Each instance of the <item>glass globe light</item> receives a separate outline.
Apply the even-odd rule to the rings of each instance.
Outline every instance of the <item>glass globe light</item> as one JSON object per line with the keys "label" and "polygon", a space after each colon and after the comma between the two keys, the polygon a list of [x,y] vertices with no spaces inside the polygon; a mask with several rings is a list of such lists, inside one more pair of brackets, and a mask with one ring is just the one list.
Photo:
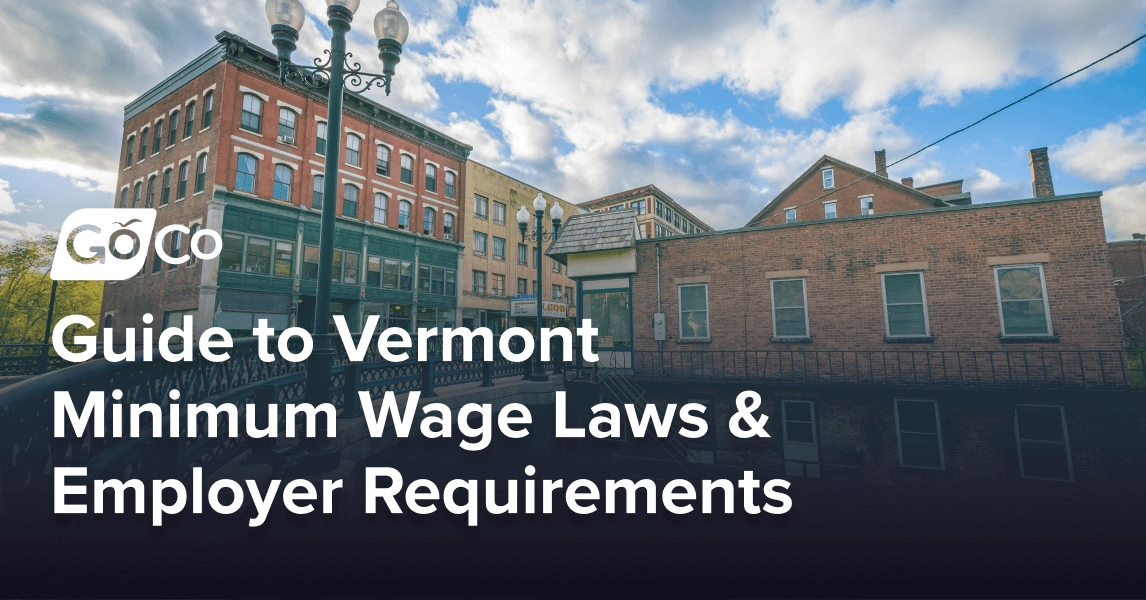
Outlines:
{"label": "glass globe light", "polygon": [[556,201],[550,211],[550,215],[553,220],[558,222],[562,220],[563,214],[563,210],[559,203]]}
{"label": "glass globe light", "polygon": [[300,0],[267,0],[265,7],[265,11],[267,19],[270,25],[281,25],[288,26],[296,31],[300,31],[305,21],[305,12]]}
{"label": "glass globe light", "polygon": [[327,0],[327,6],[341,6],[347,10],[352,14],[356,12],[360,4],[360,0]]}
{"label": "glass globe light", "polygon": [[517,220],[520,226],[525,226],[529,223],[530,215],[525,205],[522,205],[517,213]]}
{"label": "glass globe light", "polygon": [[378,40],[392,40],[400,46],[406,43],[409,32],[409,24],[405,17],[400,11],[398,3],[393,0],[388,0],[386,8],[378,12],[374,20],[375,33]]}
{"label": "glass globe light", "polygon": [[547,202],[540,192],[535,198],[533,202],[533,206],[535,211],[539,212],[543,212],[545,210]]}

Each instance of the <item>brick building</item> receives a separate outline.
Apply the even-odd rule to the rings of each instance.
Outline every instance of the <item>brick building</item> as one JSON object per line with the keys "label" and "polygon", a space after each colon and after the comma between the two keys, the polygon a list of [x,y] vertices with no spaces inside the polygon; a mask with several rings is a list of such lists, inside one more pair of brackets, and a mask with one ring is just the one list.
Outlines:
{"label": "brick building", "polygon": [[[223,237],[222,255],[216,259],[170,266],[151,256],[138,277],[106,284],[103,303],[104,327],[140,326],[144,312],[170,323],[192,314],[197,331],[215,325],[247,333],[257,318],[267,318],[273,326],[308,325],[313,319],[320,205],[333,205],[338,213],[332,310],[357,325],[363,313],[386,315],[389,325],[454,324],[460,293],[457,277],[462,265],[461,233],[467,217],[462,209],[466,158],[472,148],[359,95],[346,94],[343,132],[326,132],[326,92],[291,82],[279,84],[276,55],[225,31],[216,37],[217,44],[126,107],[116,207],[154,207],[158,212],[156,230],[170,224],[215,230]],[[344,148],[337,198],[322,198],[325,146],[332,135],[340,136]],[[162,241],[172,255],[187,253],[187,236],[175,234]]]}
{"label": "brick building", "polygon": [[1116,241],[1109,244],[1109,252],[1114,280],[1114,288],[1117,296],[1126,342],[1131,347],[1146,347],[1146,235],[1136,233],[1131,240]]}
{"label": "brick building", "polygon": [[708,232],[714,230],[703,222],[654,185],[647,185],[593,200],[580,203],[579,206],[590,211],[599,212],[629,209],[636,211],[637,222],[641,237],[652,238]]}
{"label": "brick building", "polygon": [[[848,480],[900,486],[929,493],[959,491],[989,499],[1001,491],[1056,496],[1081,495],[1047,481],[1081,481],[1105,485],[1139,485],[1146,472],[1146,412],[1142,407],[1142,357],[1125,354],[1098,193],[1040,197],[980,205],[951,203],[878,178],[866,183],[882,208],[871,214],[859,214],[861,188],[853,190],[855,214],[838,213],[834,219],[768,220],[803,194],[820,194],[824,164],[841,165],[825,157],[801,181],[744,229],[658,239],[626,238],[622,233],[637,227],[633,212],[581,216],[568,229],[581,235],[559,239],[547,252],[570,265],[584,313],[609,333],[594,375],[571,384],[572,396],[586,415],[602,394],[622,402],[665,404],[699,402],[710,407],[711,433],[700,440],[671,440],[665,447],[678,459],[757,469],[762,475]],[[740,440],[727,433],[737,396],[747,389],[760,394],[771,438]],[[615,242],[608,248],[590,240],[604,236]],[[663,458],[664,449],[649,444],[648,453]],[[940,196],[961,194],[952,182]]]}

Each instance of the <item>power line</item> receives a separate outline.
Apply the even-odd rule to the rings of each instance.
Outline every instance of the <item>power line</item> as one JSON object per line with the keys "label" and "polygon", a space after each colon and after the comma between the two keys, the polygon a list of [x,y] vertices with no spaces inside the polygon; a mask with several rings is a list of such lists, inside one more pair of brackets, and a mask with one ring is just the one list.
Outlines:
{"label": "power line", "polygon": [[[1116,55],[1133,46],[1146,38],[1145,33],[1116,50],[1031,92],[1020,98],[951,133],[947,134],[931,143],[885,166],[884,170],[907,160],[948,139],[971,128],[1051,87],[1084,71]],[[797,208],[820,201],[866,179],[876,174],[870,171],[868,174],[852,182],[814,199],[790,208]],[[783,215],[779,213],[763,219],[758,223]]]}

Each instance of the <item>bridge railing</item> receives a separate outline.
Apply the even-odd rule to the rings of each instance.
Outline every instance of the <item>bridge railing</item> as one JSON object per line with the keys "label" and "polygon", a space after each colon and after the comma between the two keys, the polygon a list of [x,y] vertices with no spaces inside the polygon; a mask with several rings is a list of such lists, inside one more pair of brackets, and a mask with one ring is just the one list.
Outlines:
{"label": "bridge railing", "polygon": [[[38,374],[72,365],[57,355],[51,345],[37,344],[0,344],[0,377],[22,376]],[[76,351],[80,350],[80,346],[68,346],[71,350]]]}

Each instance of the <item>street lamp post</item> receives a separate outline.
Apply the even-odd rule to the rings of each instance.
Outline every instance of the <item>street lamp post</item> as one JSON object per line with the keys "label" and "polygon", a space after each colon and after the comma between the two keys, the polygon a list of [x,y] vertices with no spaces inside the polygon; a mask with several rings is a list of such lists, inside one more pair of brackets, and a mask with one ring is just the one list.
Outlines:
{"label": "street lamp post", "polygon": [[342,119],[344,90],[362,93],[377,85],[390,94],[390,84],[404,44],[408,36],[410,26],[394,0],[375,16],[374,25],[383,72],[379,74],[364,73],[357,62],[351,63],[352,54],[346,52],[346,37],[361,0],[327,0],[328,23],[332,31],[331,47],[325,62],[315,59],[314,66],[300,65],[290,62],[301,28],[305,21],[305,13],[300,0],[267,0],[265,7],[274,45],[278,52],[280,81],[285,84],[288,78],[316,89],[329,88],[327,124],[329,133],[325,161],[324,202],[321,208],[319,266],[313,325],[314,343],[306,373],[306,401],[314,405],[329,402],[334,355],[333,346],[329,337],[330,304],[335,234],[335,210],[342,139]]}
{"label": "street lamp post", "polygon": [[520,232],[523,241],[536,241],[538,249],[536,256],[537,281],[536,298],[536,326],[535,367],[532,371],[531,380],[536,381],[547,381],[548,377],[542,368],[541,353],[541,332],[543,321],[542,296],[543,288],[542,245],[543,241],[556,238],[560,228],[563,211],[559,203],[555,201],[550,212],[553,230],[550,234],[543,229],[543,219],[547,202],[539,192],[533,202],[535,222],[533,235],[527,233],[530,214],[523,204],[517,214],[517,218]]}

